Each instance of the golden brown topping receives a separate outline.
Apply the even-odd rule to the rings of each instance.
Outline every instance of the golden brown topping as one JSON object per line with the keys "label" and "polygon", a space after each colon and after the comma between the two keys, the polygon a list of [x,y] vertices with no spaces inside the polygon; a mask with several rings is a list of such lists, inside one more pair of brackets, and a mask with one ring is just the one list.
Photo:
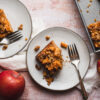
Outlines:
{"label": "golden brown topping", "polygon": [[6,50],[8,47],[8,45],[4,45],[2,49],[2,50]]}
{"label": "golden brown topping", "polygon": [[65,50],[68,46],[66,43],[62,42],[60,43],[62,44],[60,44],[62,48],[65,48]]}
{"label": "golden brown topping", "polygon": [[48,40],[50,39],[50,36],[46,36],[45,39]]}
{"label": "golden brown topping", "polygon": [[100,39],[100,21],[97,22],[92,24],[91,23],[88,27],[88,29],[90,33],[92,39],[96,48],[99,47],[100,49],[100,41],[99,43]]}
{"label": "golden brown topping", "polygon": [[47,58],[43,60],[42,64],[48,64],[52,62]]}
{"label": "golden brown topping", "polygon": [[55,51],[55,48],[53,47],[49,47],[49,50],[53,52]]}
{"label": "golden brown topping", "polygon": [[34,49],[34,51],[38,51],[40,48],[40,46],[36,46]]}
{"label": "golden brown topping", "polygon": [[18,30],[23,30],[23,24],[21,24],[18,28]]}

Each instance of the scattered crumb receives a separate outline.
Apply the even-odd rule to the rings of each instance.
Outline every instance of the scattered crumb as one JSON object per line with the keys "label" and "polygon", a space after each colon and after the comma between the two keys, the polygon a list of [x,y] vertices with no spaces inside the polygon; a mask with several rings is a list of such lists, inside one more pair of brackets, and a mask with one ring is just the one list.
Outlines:
{"label": "scattered crumb", "polygon": [[23,30],[23,24],[21,24],[18,28],[18,30]]}
{"label": "scattered crumb", "polygon": [[41,67],[40,66],[36,64],[35,67],[37,70],[41,70]]}
{"label": "scattered crumb", "polygon": [[87,13],[89,13],[89,10],[86,10]]}
{"label": "scattered crumb", "polygon": [[29,40],[27,39],[29,38],[25,38],[25,41]]}
{"label": "scattered crumb", "polygon": [[45,39],[48,40],[50,39],[50,36],[46,36]]}
{"label": "scattered crumb", "polygon": [[82,12],[82,10],[79,11]]}
{"label": "scattered crumb", "polygon": [[2,49],[2,50],[6,50],[8,47],[8,45],[4,45]]}
{"label": "scattered crumb", "polygon": [[89,8],[91,5],[92,4],[88,4],[87,8]]}
{"label": "scattered crumb", "polygon": [[34,51],[38,51],[40,48],[40,46],[36,46],[34,49]]}
{"label": "scattered crumb", "polygon": [[88,1],[93,2],[93,0],[90,0]]}
{"label": "scattered crumb", "polygon": [[60,44],[62,48],[65,48],[65,50],[68,46],[66,43],[62,42],[60,43],[62,44]]}
{"label": "scattered crumb", "polygon": [[98,20],[94,19],[95,22]]}

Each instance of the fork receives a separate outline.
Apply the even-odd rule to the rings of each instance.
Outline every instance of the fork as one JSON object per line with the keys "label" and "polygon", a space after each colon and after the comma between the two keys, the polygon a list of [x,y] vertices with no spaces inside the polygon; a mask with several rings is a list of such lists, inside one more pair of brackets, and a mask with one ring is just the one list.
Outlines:
{"label": "fork", "polygon": [[88,96],[86,90],[84,86],[83,81],[80,74],[79,69],[77,68],[80,61],[80,59],[77,48],[75,44],[70,45],[68,47],[68,51],[71,62],[71,64],[73,64],[77,72],[80,83],[81,90],[82,94],[84,100],[87,100],[88,98]]}
{"label": "fork", "polygon": [[17,41],[23,37],[22,34],[19,33],[21,33],[20,30],[16,30],[18,31],[12,32],[13,33],[8,35],[0,41],[0,45],[8,45]]}

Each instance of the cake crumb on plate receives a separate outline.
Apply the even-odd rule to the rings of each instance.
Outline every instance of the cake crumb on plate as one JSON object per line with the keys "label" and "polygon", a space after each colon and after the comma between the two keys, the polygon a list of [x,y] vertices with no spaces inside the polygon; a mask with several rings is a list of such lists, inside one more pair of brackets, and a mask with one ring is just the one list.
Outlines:
{"label": "cake crumb on plate", "polygon": [[6,50],[8,47],[8,45],[4,45],[2,49],[2,50]]}

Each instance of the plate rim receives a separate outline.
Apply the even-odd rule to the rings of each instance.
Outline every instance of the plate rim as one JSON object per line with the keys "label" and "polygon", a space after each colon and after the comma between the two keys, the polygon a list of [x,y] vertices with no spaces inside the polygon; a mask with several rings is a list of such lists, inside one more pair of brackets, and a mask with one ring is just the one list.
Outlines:
{"label": "plate rim", "polygon": [[51,89],[40,84],[33,78],[28,66],[28,59],[27,61],[28,57],[28,53],[29,47],[32,42],[36,36],[40,35],[41,33],[42,32],[49,29],[56,28],[61,28],[71,31],[75,34],[79,36],[84,42],[88,51],[89,57],[88,67],[82,79],[84,79],[84,78],[86,75],[88,71],[91,59],[90,54],[90,52],[88,46],[87,47],[86,43],[81,36],[72,30],[68,28],[56,26],[57,27],[50,27],[45,29],[41,31],[31,39],[31,40],[26,51],[26,66],[28,70],[28,72],[34,82],[43,88],[51,91],[60,91],[58,92],[62,91],[66,91],[71,89],[75,87],[79,84],[79,82],[73,86],[67,89],[63,89],[59,90],[55,89]]}
{"label": "plate rim", "polygon": [[29,12],[27,7],[19,0],[15,0],[17,1],[25,8],[29,16],[31,24],[31,32],[28,40],[27,41],[27,42],[24,46],[24,47],[19,50],[19,51],[12,55],[7,57],[0,57],[0,59],[5,59],[10,58],[16,55],[20,52],[26,47],[30,40],[32,35],[33,29],[32,19],[31,16],[30,12]]}

